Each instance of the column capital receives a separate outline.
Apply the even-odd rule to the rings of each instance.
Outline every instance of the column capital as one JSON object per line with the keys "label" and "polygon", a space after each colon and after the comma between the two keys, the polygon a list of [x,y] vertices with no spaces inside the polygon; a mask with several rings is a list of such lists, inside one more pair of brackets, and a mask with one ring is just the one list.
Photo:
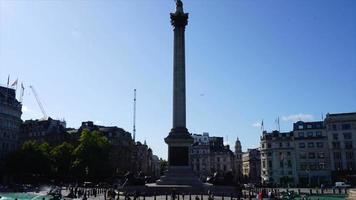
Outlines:
{"label": "column capital", "polygon": [[190,14],[186,13],[177,12],[175,13],[170,13],[171,22],[172,26],[177,27],[185,27],[188,23],[188,15]]}

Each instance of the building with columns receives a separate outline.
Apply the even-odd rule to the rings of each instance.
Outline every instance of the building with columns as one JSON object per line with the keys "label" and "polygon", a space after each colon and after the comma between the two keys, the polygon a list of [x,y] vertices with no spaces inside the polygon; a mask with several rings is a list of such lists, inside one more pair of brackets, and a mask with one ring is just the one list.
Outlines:
{"label": "building with columns", "polygon": [[0,178],[5,178],[6,174],[4,174],[3,169],[4,160],[8,154],[14,151],[18,148],[19,143],[18,139],[20,131],[20,127],[22,122],[21,117],[22,113],[21,108],[22,110],[22,105],[16,98],[16,92],[14,89],[4,86],[0,86]]}

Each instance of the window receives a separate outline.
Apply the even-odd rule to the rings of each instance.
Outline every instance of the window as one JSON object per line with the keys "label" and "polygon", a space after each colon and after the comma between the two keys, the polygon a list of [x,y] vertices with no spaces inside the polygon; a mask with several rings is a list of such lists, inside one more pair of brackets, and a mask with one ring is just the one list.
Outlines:
{"label": "window", "polygon": [[292,167],[292,163],[291,160],[288,160],[288,167],[291,168]]}
{"label": "window", "polygon": [[318,158],[325,158],[325,153],[323,152],[319,152],[318,154]]}
{"label": "window", "polygon": [[299,148],[305,148],[305,143],[299,143]]}
{"label": "window", "polygon": [[333,130],[337,130],[337,128],[336,124],[333,124],[332,127]]}
{"label": "window", "polygon": [[262,144],[262,148],[265,148],[265,146],[266,145]]}
{"label": "window", "polygon": [[271,151],[270,153],[269,151],[267,154],[268,157],[271,157],[272,155]]}
{"label": "window", "polygon": [[352,141],[346,141],[344,142],[345,146],[345,149],[352,149],[353,147]]}
{"label": "window", "polygon": [[352,134],[349,132],[345,133],[343,133],[344,139],[352,139]]}
{"label": "window", "polygon": [[323,146],[324,143],[322,142],[318,142],[316,143],[318,148],[323,148],[324,144]]}
{"label": "window", "polygon": [[312,126],[313,125],[309,124],[307,126],[308,129],[312,128]]}
{"label": "window", "polygon": [[262,167],[265,168],[266,168],[266,161],[264,159],[262,162]]}
{"label": "window", "polygon": [[268,143],[267,146],[269,148],[271,148],[271,143]]}
{"label": "window", "polygon": [[287,152],[287,155],[290,156],[291,156],[291,152]]}
{"label": "window", "polygon": [[334,140],[338,140],[338,134],[337,133],[333,133],[333,138]]}
{"label": "window", "polygon": [[314,143],[312,142],[308,142],[308,148],[314,148]]}
{"label": "window", "polygon": [[305,152],[301,152],[300,155],[300,159],[306,159],[307,157],[307,156]]}
{"label": "window", "polygon": [[303,125],[299,125],[298,128],[299,129],[303,129]]}
{"label": "window", "polygon": [[283,145],[282,143],[279,143],[279,146],[280,148],[284,146]]}
{"label": "window", "polygon": [[314,159],[315,157],[315,153],[311,152],[309,152],[308,157],[310,159]]}
{"label": "window", "polygon": [[320,131],[316,131],[316,135],[317,137],[321,137],[322,136],[322,132]]}
{"label": "window", "polygon": [[282,161],[280,161],[280,168],[284,168],[284,162]]}
{"label": "window", "polygon": [[298,135],[298,137],[304,137],[304,132],[299,132]]}
{"label": "window", "polygon": [[334,159],[339,160],[341,160],[341,153],[339,152],[334,152]]}
{"label": "window", "polygon": [[349,160],[353,160],[353,156],[354,158],[353,153],[354,152],[346,152],[345,155],[346,155],[346,159]]}
{"label": "window", "polygon": [[273,164],[272,166],[272,161],[268,161],[268,167],[271,168],[272,168]]}
{"label": "window", "polygon": [[313,132],[307,132],[307,136],[310,137],[314,136],[313,135]]}
{"label": "window", "polygon": [[332,142],[332,145],[333,149],[340,149],[340,142]]}
{"label": "window", "polygon": [[351,128],[351,124],[342,124],[342,130],[350,130]]}
{"label": "window", "polygon": [[290,142],[287,142],[287,147],[290,147]]}

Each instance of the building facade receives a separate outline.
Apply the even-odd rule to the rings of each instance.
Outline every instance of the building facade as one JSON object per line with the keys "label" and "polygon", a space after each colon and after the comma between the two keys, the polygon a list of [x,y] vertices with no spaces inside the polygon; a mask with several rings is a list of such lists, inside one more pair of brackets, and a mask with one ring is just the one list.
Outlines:
{"label": "building facade", "polygon": [[22,122],[21,117],[22,113],[21,108],[22,110],[22,105],[16,98],[16,93],[14,89],[7,87],[0,86],[0,163],[1,165],[1,160],[5,158],[7,154],[17,149],[18,145],[18,139],[20,131],[20,127]]}
{"label": "building facade", "polygon": [[323,121],[311,122],[305,122],[299,121],[293,124],[293,133],[295,145],[295,156],[298,180],[296,181],[300,185],[319,186],[322,184],[327,184],[331,182],[331,176],[329,152],[328,139],[326,132],[324,128]]}
{"label": "building facade", "polygon": [[22,105],[16,98],[16,93],[14,89],[7,87],[0,86],[0,175],[1,181],[6,181],[7,177],[3,170],[4,166],[4,161],[9,154],[14,151],[18,148],[18,139],[20,131],[20,127],[22,122],[21,117],[22,113],[21,108],[22,110]]}
{"label": "building facade", "polygon": [[351,181],[356,185],[356,156],[356,112],[352,113],[327,114],[325,120],[324,119],[326,133],[328,137],[328,141],[330,152],[330,159],[332,174],[333,181]]}
{"label": "building facade", "polygon": [[230,172],[232,173],[234,168],[234,155],[229,146],[228,145],[224,145],[223,141],[223,137],[209,137],[209,133],[203,133],[203,135],[195,134],[191,134],[195,142],[192,146],[190,152],[191,167],[196,174],[198,174],[201,180],[206,180],[207,177],[212,176],[217,171],[220,175],[224,175]]}
{"label": "building facade", "polygon": [[246,153],[245,151],[242,155],[242,170],[245,182],[247,183],[260,184],[261,180],[261,161],[260,150],[258,149],[248,149]]}
{"label": "building facade", "polygon": [[66,138],[66,122],[64,121],[59,120],[55,120],[49,117],[48,119],[26,120],[21,126],[21,130],[19,139],[21,144],[26,141],[30,140],[38,142],[46,142],[50,144],[55,145],[62,143]]}
{"label": "building facade", "polygon": [[274,131],[269,133],[265,131],[261,137],[261,172],[262,184],[270,184],[286,186],[289,185],[296,185],[298,180],[297,175],[296,168],[296,164],[294,142],[293,132],[284,132]]}

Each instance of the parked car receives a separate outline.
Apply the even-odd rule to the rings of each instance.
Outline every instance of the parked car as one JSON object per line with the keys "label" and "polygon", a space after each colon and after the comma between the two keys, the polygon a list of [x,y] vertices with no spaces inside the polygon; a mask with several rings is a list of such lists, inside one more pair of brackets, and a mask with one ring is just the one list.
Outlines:
{"label": "parked car", "polygon": [[351,185],[347,184],[344,182],[335,182],[335,188],[347,188],[351,187]]}

